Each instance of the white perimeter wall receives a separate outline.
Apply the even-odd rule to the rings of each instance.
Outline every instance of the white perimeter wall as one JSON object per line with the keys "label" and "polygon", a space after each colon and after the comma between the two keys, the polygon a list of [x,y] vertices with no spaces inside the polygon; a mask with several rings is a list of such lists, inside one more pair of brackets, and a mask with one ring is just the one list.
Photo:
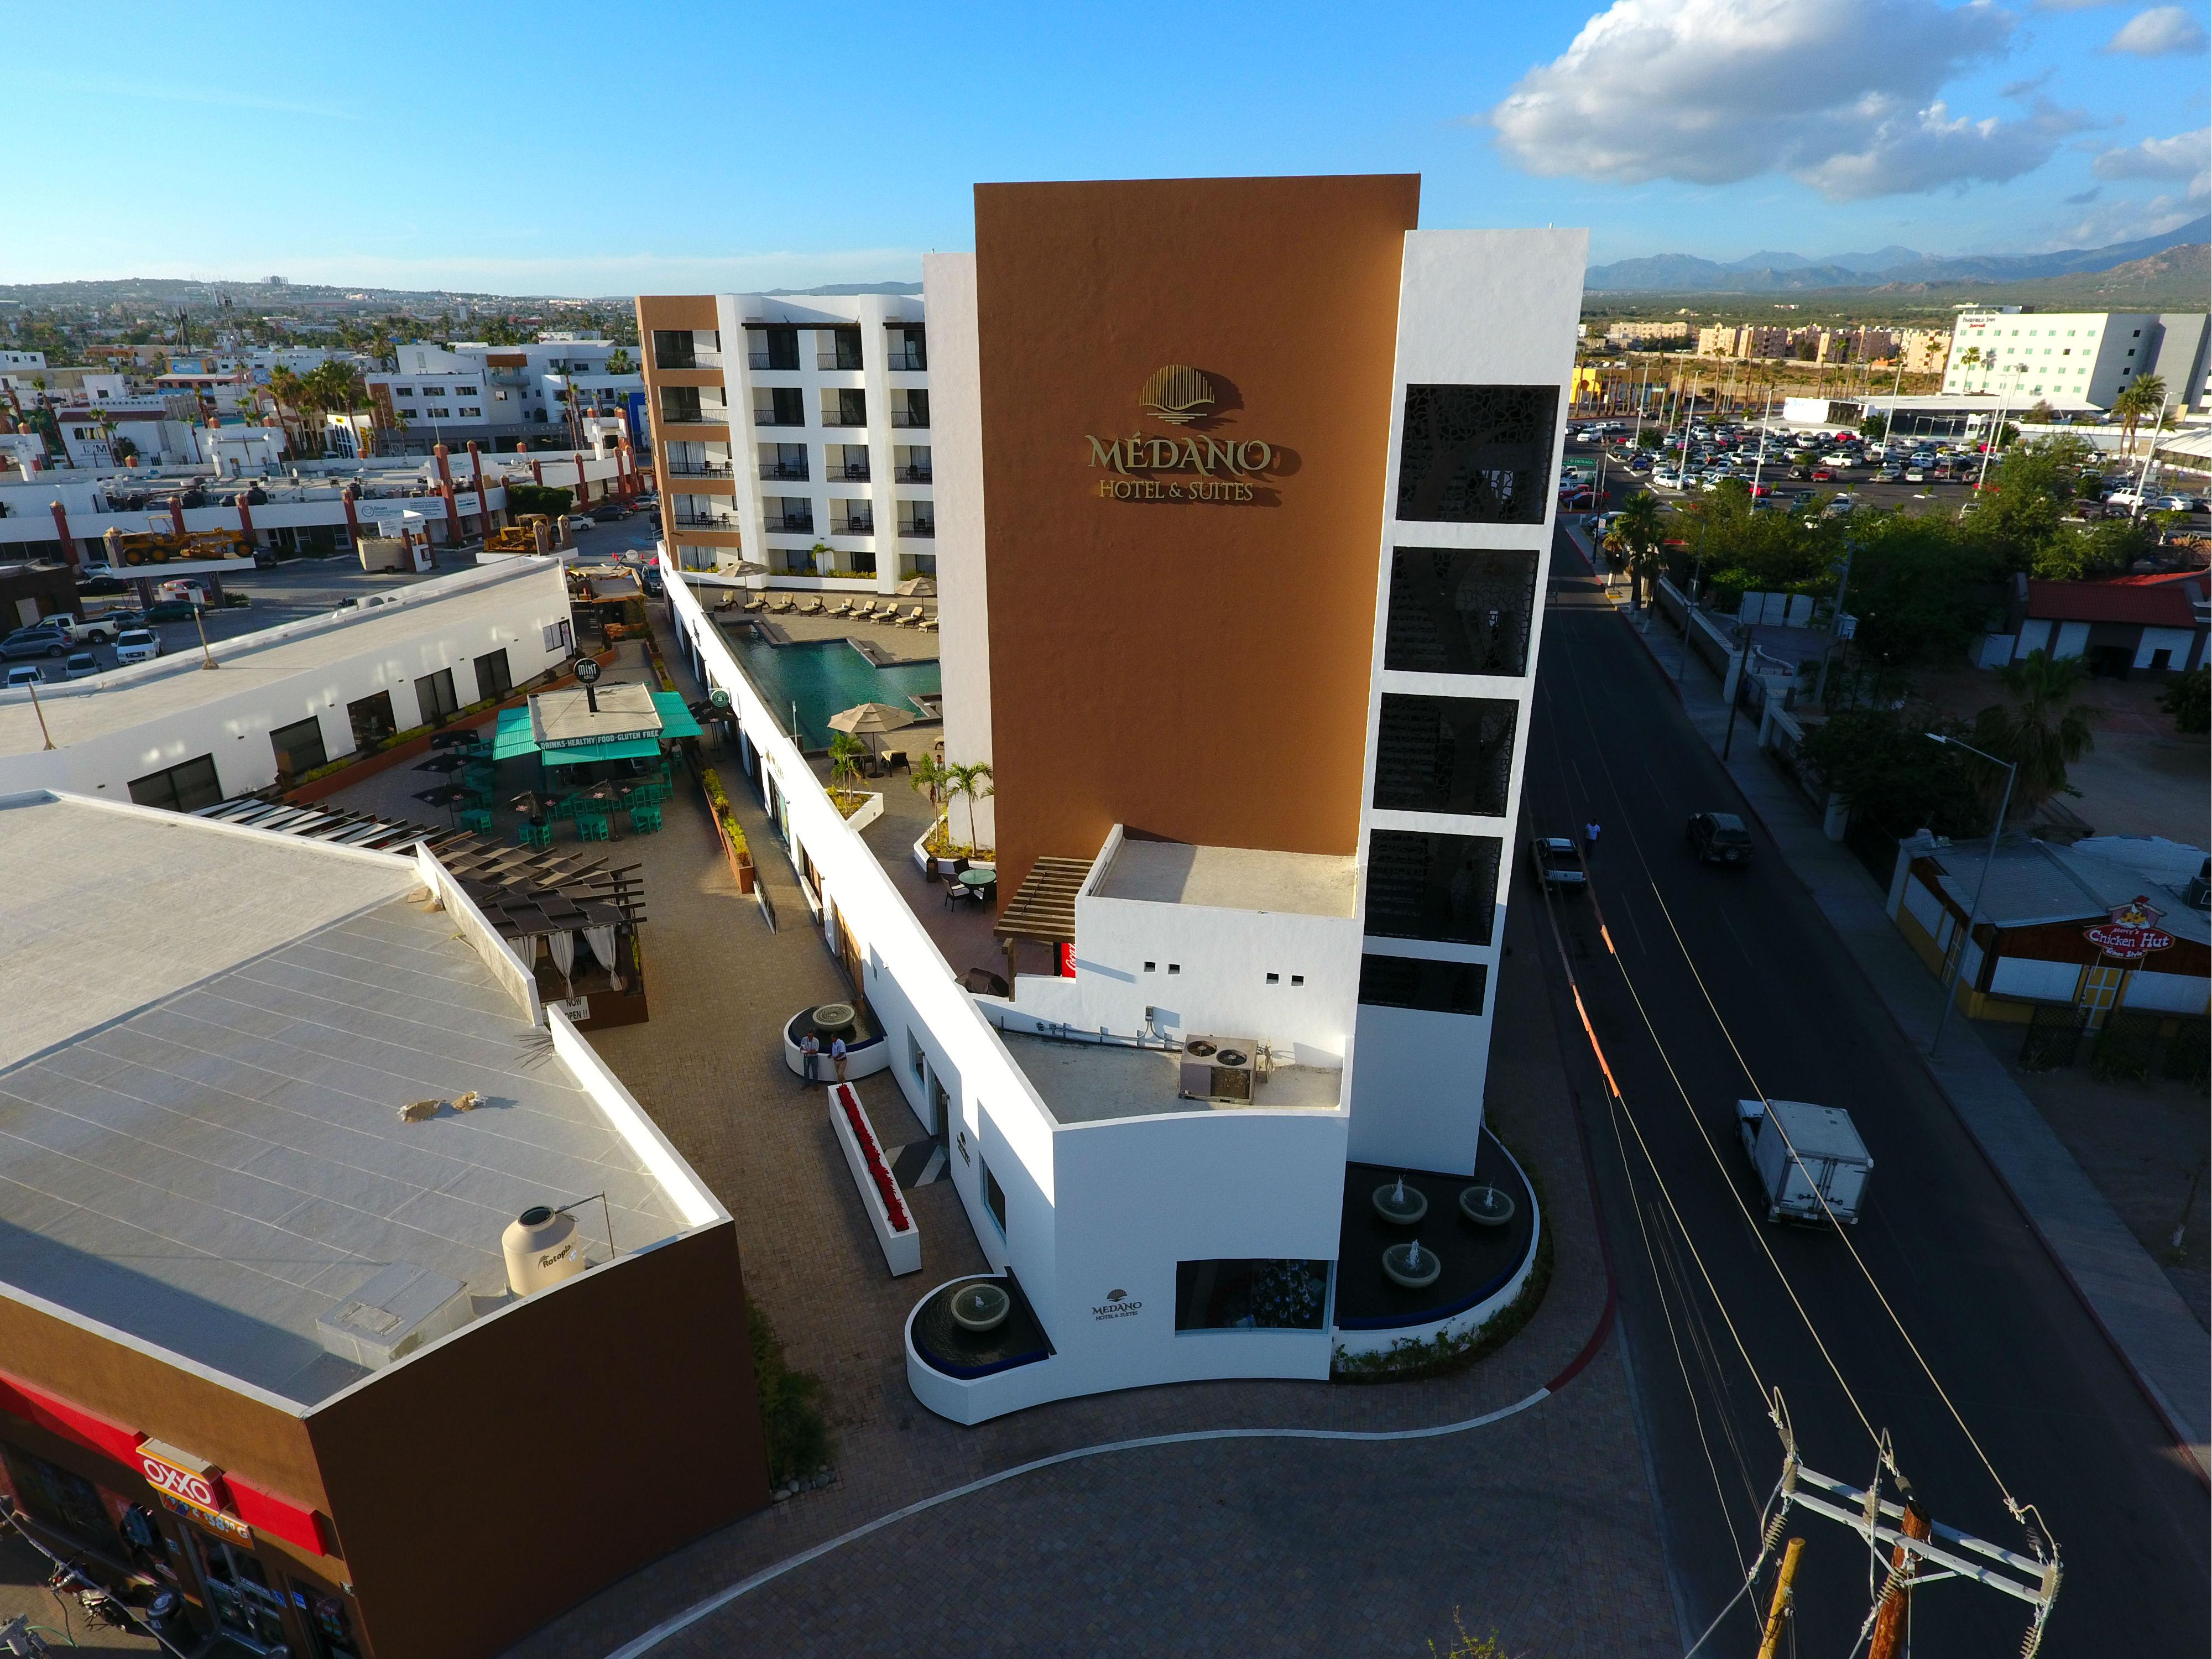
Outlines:
{"label": "white perimeter wall", "polygon": [[[1520,706],[1506,812],[1496,818],[1362,810],[1362,871],[1372,831],[1379,827],[1492,836],[1503,841],[1492,943],[1480,946],[1376,939],[1365,945],[1376,953],[1483,963],[1488,969],[1484,1012],[1480,1017],[1379,1007],[1359,1009],[1351,1087],[1352,1159],[1448,1172],[1472,1172],[1478,1149],[1491,1027],[1511,879],[1555,512],[1549,495],[1540,526],[1406,522],[1395,520],[1405,389],[1409,384],[1558,385],[1560,392],[1551,476],[1559,477],[1587,246],[1586,231],[1412,231],[1406,237],[1379,571],[1363,801],[1371,803],[1380,699],[1384,691],[1510,700]],[[1517,678],[1389,672],[1382,668],[1392,550],[1398,546],[1532,550],[1539,557],[1526,673]]]}
{"label": "white perimeter wall", "polygon": [[[544,629],[570,618],[564,574],[557,562],[504,562],[396,591],[392,605],[362,613],[385,624],[404,607],[419,607],[421,634],[395,642],[381,626],[385,643],[365,647],[363,624],[292,623],[287,632],[328,627],[330,659],[312,667],[268,678],[235,662],[215,672],[237,688],[221,697],[48,751],[0,756],[0,792],[46,787],[127,802],[129,781],[204,754],[212,756],[225,794],[246,793],[276,782],[277,764],[269,733],[312,716],[319,720],[326,752],[333,759],[355,750],[347,704],[381,691],[388,692],[398,730],[422,724],[415,681],[446,667],[453,670],[455,697],[463,704],[478,700],[473,659],[504,647],[513,684],[521,685],[566,658],[564,650],[544,648]],[[131,679],[198,672],[196,652],[44,690],[39,695],[48,708]],[[489,586],[497,587],[504,603],[490,611],[478,599],[464,606],[439,604],[437,596]],[[251,635],[218,644],[217,659],[237,653]],[[25,700],[27,692],[0,692],[0,701]]]}
{"label": "white perimeter wall", "polygon": [[[954,763],[990,763],[993,758],[985,506],[981,441],[980,362],[975,254],[926,255],[924,276],[931,356],[939,624],[946,757]],[[995,846],[994,801],[988,797],[973,803],[979,845]]]}

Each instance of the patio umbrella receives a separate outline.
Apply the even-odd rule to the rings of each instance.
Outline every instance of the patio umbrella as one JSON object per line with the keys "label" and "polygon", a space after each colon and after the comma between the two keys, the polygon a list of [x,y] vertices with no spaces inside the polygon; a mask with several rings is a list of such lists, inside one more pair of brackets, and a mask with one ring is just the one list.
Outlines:
{"label": "patio umbrella", "polygon": [[831,730],[872,738],[915,723],[916,717],[891,705],[871,702],[840,712],[830,717],[828,724]]}
{"label": "patio umbrella", "polygon": [[418,763],[411,769],[448,775],[463,769],[471,763],[466,757],[449,753],[442,753]]}
{"label": "patio umbrella", "polygon": [[415,793],[412,798],[434,806],[444,806],[449,812],[449,823],[453,821],[453,809],[462,801],[469,799],[469,792],[459,786],[448,785],[435,788]]}
{"label": "patio umbrella", "polygon": [[917,575],[898,585],[896,592],[899,595],[908,597],[936,597],[937,590],[933,579]]}

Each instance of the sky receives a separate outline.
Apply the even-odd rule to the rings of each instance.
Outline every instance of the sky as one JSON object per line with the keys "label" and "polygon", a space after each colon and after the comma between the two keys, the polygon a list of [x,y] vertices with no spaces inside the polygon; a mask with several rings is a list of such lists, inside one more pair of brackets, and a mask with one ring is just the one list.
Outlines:
{"label": "sky", "polygon": [[600,296],[917,279],[923,252],[973,246],[971,185],[984,180],[1418,171],[1425,228],[1586,225],[1594,263],[1668,252],[1731,260],[1763,249],[1820,257],[1897,245],[1937,255],[2092,246],[2166,232],[2206,210],[2209,75],[2205,7],[2072,0],[1586,0],[1344,4],[723,5],[414,4],[43,6],[0,54],[0,94],[19,114],[13,162],[0,191],[0,283],[145,275]]}

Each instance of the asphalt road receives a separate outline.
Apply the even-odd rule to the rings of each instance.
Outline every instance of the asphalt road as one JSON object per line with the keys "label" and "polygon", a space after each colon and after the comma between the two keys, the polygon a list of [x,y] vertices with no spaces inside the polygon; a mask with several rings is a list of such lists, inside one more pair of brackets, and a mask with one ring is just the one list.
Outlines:
{"label": "asphalt road", "polygon": [[[1560,580],[1547,618],[1527,775],[1524,836],[1602,824],[1589,896],[1554,899],[1567,965],[1540,929],[1596,1166],[1679,1601],[1694,1632],[1735,1594],[1756,1543],[1756,1514],[1780,1473],[1780,1451],[1751,1371],[1782,1391],[1808,1466],[1859,1486],[1870,1476],[1875,1446],[1852,1406],[1892,1437],[1899,1462],[1937,1519],[2011,1548],[2026,1548],[1992,1480],[1837,1236],[1747,1218],[1753,1186],[1733,1127],[1733,1101],[1754,1092],[1848,1107],[1875,1160],[1866,1217],[1850,1237],[2003,1481],[2040,1513],[2063,1548],[2067,1572],[2045,1654],[2202,1656],[2209,1647],[2206,1490],[2034,1237],[1807,893],[1766,846],[1745,872],[1702,868],[1687,854],[1684,824],[1695,810],[1744,810],[1740,798],[1624,620],[1579,578]],[[1798,1589],[1800,1653],[1847,1656],[1869,1604],[1867,1553],[1846,1528],[1798,1512],[1790,1528],[1808,1542]],[[1954,1581],[1922,1589],[1914,1613],[1917,1652],[1977,1656],[2016,1654],[2028,1608],[1992,1590]],[[1568,963],[1626,1104],[1613,1109],[1565,988]],[[1747,1652],[1757,1637],[1741,1606],[1714,1639],[1719,1652]],[[1760,1248],[1765,1241],[1844,1379],[1839,1384]],[[1518,848],[1516,901],[1541,903]],[[1587,569],[1564,535],[1554,554],[1561,574]]]}

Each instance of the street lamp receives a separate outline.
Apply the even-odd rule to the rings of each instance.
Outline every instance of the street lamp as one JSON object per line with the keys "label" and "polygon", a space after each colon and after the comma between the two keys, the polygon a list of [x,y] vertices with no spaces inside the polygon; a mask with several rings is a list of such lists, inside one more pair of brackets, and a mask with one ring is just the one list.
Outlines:
{"label": "street lamp", "polygon": [[[2001,760],[1958,739],[1930,732],[1924,735],[1937,744],[1957,747],[2007,769],[2007,781],[1984,859],[1969,910],[1965,939],[1959,953],[1959,966],[1963,969],[1966,943],[1972,943],[1972,928],[1981,905],[1983,895],[2006,817],[2017,773],[2017,763]],[[1938,1053],[1955,994],[1956,974],[1941,975],[1945,991],[1944,1002],[1929,1051],[1930,1060]]]}

